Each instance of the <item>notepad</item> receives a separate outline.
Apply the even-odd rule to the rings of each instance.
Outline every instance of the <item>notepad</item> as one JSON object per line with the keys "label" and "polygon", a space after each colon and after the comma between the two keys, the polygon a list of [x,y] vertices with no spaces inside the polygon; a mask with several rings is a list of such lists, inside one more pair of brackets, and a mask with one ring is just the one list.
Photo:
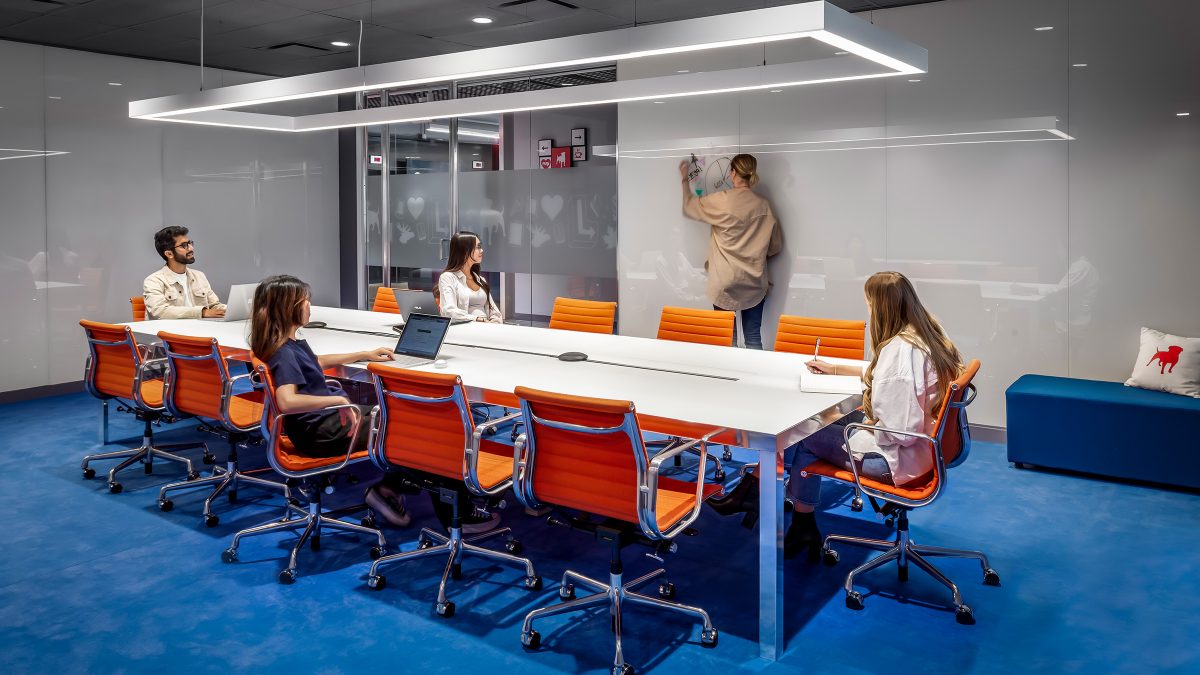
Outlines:
{"label": "notepad", "polygon": [[801,372],[801,391],[807,393],[821,393],[853,395],[862,393],[863,387],[861,377],[840,375],[818,374],[807,372]]}

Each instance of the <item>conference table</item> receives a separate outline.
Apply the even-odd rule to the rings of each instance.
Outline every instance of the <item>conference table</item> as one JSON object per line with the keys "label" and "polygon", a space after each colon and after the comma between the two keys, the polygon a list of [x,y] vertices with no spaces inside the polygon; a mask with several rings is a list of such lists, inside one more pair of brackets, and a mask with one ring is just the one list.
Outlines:
{"label": "conference table", "polygon": [[[688,428],[698,431],[724,430],[714,441],[753,450],[760,465],[759,548],[759,657],[776,660],[784,649],[783,615],[784,450],[855,409],[861,402],[861,395],[802,392],[800,384],[806,358],[793,354],[502,324],[474,322],[450,326],[438,358],[446,361],[443,369],[429,363],[416,369],[461,375],[470,399],[504,405],[512,402],[516,386],[587,396],[634,401],[644,431],[673,434]],[[328,324],[323,328],[300,328],[299,334],[317,354],[345,353],[395,345],[398,338],[392,327],[400,321],[400,315],[313,306],[310,321]],[[142,340],[154,340],[159,331],[216,338],[223,347],[248,350],[248,321],[186,320],[155,320],[127,323]],[[344,366],[339,376],[364,381],[370,378],[363,362]],[[589,359],[571,363],[556,358],[564,352],[584,352]]]}

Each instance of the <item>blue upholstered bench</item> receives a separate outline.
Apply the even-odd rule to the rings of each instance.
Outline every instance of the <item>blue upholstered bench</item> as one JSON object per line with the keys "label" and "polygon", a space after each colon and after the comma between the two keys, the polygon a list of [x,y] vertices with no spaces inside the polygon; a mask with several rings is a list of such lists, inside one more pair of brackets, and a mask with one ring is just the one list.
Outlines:
{"label": "blue upholstered bench", "polygon": [[1124,386],[1118,383],[1024,374],[1006,391],[1008,460],[1012,462],[1200,489],[1200,399]]}

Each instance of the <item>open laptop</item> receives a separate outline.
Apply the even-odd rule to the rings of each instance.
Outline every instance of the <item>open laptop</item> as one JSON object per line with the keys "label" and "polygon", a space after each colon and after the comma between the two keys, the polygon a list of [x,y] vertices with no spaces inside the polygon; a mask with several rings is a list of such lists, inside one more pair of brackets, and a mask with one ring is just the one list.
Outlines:
{"label": "open laptop", "polygon": [[205,320],[226,322],[247,320],[250,316],[254,296],[258,283],[252,284],[237,284],[231,285],[226,304],[226,311],[223,317],[213,317]]}
{"label": "open laptop", "polygon": [[448,318],[434,315],[419,313],[411,313],[406,321],[394,351],[394,365],[410,367],[428,364],[435,360],[446,335],[450,322]]}
{"label": "open laptop", "polygon": [[439,312],[433,293],[427,291],[405,290],[395,290],[394,295],[402,317],[407,317],[414,313],[435,315]]}

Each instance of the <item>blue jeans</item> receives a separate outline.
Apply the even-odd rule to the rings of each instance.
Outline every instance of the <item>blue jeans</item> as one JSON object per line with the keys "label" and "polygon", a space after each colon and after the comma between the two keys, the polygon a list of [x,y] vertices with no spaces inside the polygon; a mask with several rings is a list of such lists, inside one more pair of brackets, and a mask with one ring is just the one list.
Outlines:
{"label": "blue jeans", "polygon": [[[850,470],[850,457],[843,440],[844,427],[849,423],[862,421],[862,411],[857,411],[833,424],[827,426],[785,451],[785,464],[790,464],[788,495],[794,502],[815,508],[820,505],[821,484],[819,475],[804,477],[799,474],[804,468],[819,459]],[[886,483],[891,483],[890,467],[881,455],[868,455],[862,459],[858,470],[860,476]],[[856,430],[852,433],[863,433],[862,430]]]}
{"label": "blue jeans", "polygon": [[[765,298],[756,305],[740,311],[746,348],[762,350],[761,330],[762,318],[765,302]],[[737,347],[737,320],[735,315],[733,346]],[[715,305],[713,309],[728,311]]]}

